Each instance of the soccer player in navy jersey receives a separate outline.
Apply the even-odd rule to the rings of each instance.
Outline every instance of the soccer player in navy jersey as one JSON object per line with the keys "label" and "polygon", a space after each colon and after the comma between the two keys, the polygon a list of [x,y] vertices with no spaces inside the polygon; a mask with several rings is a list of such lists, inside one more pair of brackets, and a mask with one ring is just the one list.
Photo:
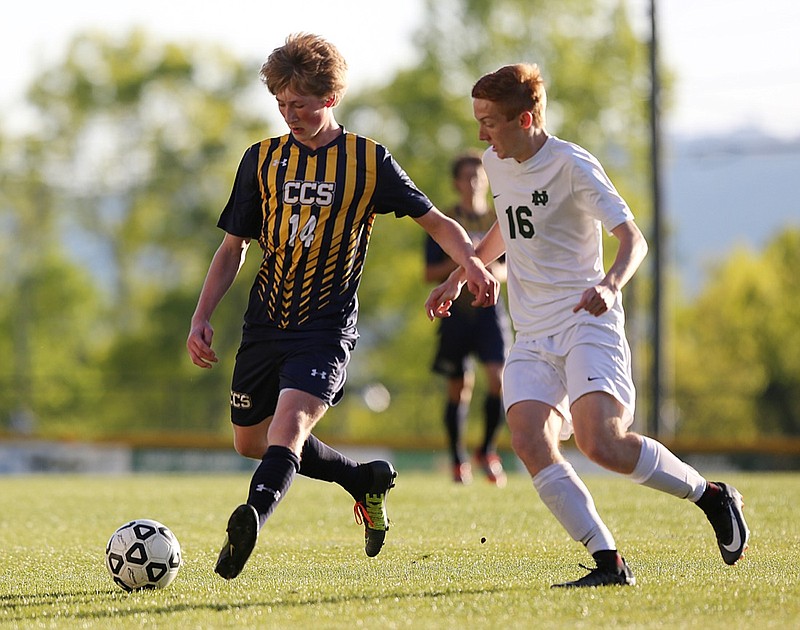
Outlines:
{"label": "soccer player in navy jersey", "polygon": [[[482,364],[486,378],[486,394],[481,408],[483,423],[482,441],[475,451],[475,461],[491,483],[503,488],[507,479],[497,449],[498,434],[504,422],[501,394],[501,383],[503,364],[511,336],[510,322],[502,300],[492,307],[483,309],[471,308],[469,294],[463,294],[452,304],[451,317],[441,319],[438,332],[438,345],[431,370],[446,378],[446,398],[444,420],[451,460],[453,481],[466,485],[472,481],[472,468],[467,454],[465,432],[475,379],[472,357]],[[458,155],[452,162],[452,180],[459,199],[448,214],[463,226],[476,245],[494,223],[495,214],[488,201],[488,180],[478,151],[472,150]],[[457,266],[432,238],[427,237],[425,244],[425,279],[430,282],[442,283]],[[497,260],[488,267],[499,282],[504,282],[506,271],[504,261]]]}
{"label": "soccer player in navy jersey", "polygon": [[[591,554],[597,566],[581,578],[552,585],[569,588],[636,584],[632,571],[618,551],[614,537],[598,513],[590,492],[561,452],[559,443],[574,434],[575,444],[590,460],[639,484],[696,503],[711,522],[724,563],[734,565],[746,551],[749,537],[741,494],[729,484],[709,481],[656,440],[631,431],[635,401],[621,292],[644,258],[648,247],[629,209],[594,156],[579,146],[548,134],[545,125],[546,93],[542,76],[536,64],[513,64],[482,76],[472,88],[473,112],[479,126],[479,138],[490,145],[482,156],[494,199],[497,220],[475,250],[487,264],[504,253],[506,257],[509,306],[516,337],[503,368],[503,395],[512,446],[529,473],[538,495],[564,529]],[[429,317],[446,317],[466,275],[457,269],[433,291],[425,304]],[[602,229],[619,241],[615,259],[606,272],[603,267]]]}
{"label": "soccer player in navy jersey", "polygon": [[346,63],[336,47],[319,36],[301,33],[288,36],[284,45],[274,50],[261,68],[261,80],[275,97],[290,133],[257,142],[246,150],[237,171],[231,195],[217,224],[226,233],[211,262],[191,323],[187,346],[192,362],[206,369],[218,361],[212,346],[211,316],[238,273],[251,240],[256,239],[264,254],[251,291],[231,385],[231,416],[236,451],[260,462],[251,479],[247,501],[234,509],[227,524],[227,537],[214,571],[227,580],[238,576],[256,544],[258,534],[298,474],[339,484],[354,497],[356,518],[365,525],[365,550],[368,557],[379,554],[389,526],[385,499],[397,472],[388,461],[357,463],[317,439],[311,432],[328,408],[341,400],[349,358],[357,339],[358,289],[375,215],[393,213],[398,217],[411,216],[465,270],[475,308],[496,304],[499,284],[475,255],[471,239],[458,223],[442,214],[414,184],[382,144],[347,131],[333,117],[346,88]]}

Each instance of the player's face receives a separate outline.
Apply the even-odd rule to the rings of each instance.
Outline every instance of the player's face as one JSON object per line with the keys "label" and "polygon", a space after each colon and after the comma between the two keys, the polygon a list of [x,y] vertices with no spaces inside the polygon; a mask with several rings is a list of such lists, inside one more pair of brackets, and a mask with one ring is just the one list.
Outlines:
{"label": "player's face", "polygon": [[519,116],[508,120],[505,114],[501,112],[497,104],[493,101],[477,98],[473,100],[473,114],[479,125],[479,139],[490,144],[492,148],[501,159],[512,158],[522,161],[530,157],[527,153],[527,141],[528,135],[522,125]]}
{"label": "player's face", "polygon": [[299,94],[289,89],[285,89],[276,94],[279,110],[295,139],[300,142],[312,148],[317,148],[331,141],[328,135],[333,123],[333,118],[331,112],[332,99],[326,100],[317,96],[308,96]]}

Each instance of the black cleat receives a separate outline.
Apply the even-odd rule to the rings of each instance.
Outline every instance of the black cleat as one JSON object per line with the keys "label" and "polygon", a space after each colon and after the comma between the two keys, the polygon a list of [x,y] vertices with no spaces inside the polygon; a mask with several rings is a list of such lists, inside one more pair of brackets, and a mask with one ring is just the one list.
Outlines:
{"label": "black cleat", "polygon": [[214,571],[223,578],[230,580],[238,576],[251,554],[255,546],[258,534],[259,517],[255,508],[248,504],[242,504],[235,509],[229,519],[227,527],[227,538],[219,554]]}
{"label": "black cleat", "polygon": [[366,464],[372,473],[372,482],[363,499],[355,503],[354,510],[356,522],[365,526],[365,552],[368,557],[373,557],[378,555],[384,543],[386,532],[389,528],[389,521],[386,509],[386,498],[389,490],[394,487],[397,474],[393,467],[388,461],[377,460]]}
{"label": "black cleat", "polygon": [[715,532],[719,549],[725,564],[734,565],[744,554],[748,547],[750,533],[743,515],[743,502],[741,494],[733,487],[721,482],[712,482],[720,488],[721,492],[718,505],[705,508],[705,513]]}
{"label": "black cleat", "polygon": [[621,564],[617,569],[602,568],[598,567],[591,569],[581,564],[580,566],[589,571],[587,575],[577,580],[563,583],[553,584],[550,588],[568,588],[593,587],[615,585],[635,585],[636,581],[635,577],[623,557],[621,559]]}

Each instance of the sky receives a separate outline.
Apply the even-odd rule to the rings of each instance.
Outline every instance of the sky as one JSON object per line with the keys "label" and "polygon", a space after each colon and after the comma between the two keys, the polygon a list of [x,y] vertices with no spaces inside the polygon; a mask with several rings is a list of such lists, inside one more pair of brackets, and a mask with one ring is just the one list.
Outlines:
{"label": "sky", "polygon": [[800,138],[800,37],[800,3],[795,0],[659,0],[657,5],[658,27],[662,37],[661,58],[676,76],[676,101],[665,117],[670,131],[684,135],[717,134],[756,127],[779,138]]}
{"label": "sky", "polygon": [[[71,38],[80,30],[95,29],[124,33],[135,24],[171,40],[214,40],[245,58],[261,60],[291,32],[303,30],[323,34],[340,48],[349,63],[351,88],[381,80],[395,68],[414,64],[415,56],[411,35],[422,19],[422,0],[405,0],[401,3],[376,0],[310,0],[294,3],[265,0],[227,0],[223,3],[209,0],[142,0],[112,3],[105,0],[23,0],[0,23],[0,53],[3,87],[0,98],[4,119],[14,115],[25,87],[36,73],[57,61]],[[800,1],[789,0],[656,0],[661,58],[676,76],[675,99],[664,117],[666,132],[685,135],[721,134],[755,127],[780,138],[800,137],[800,43]],[[640,29],[649,27],[649,0],[628,0],[631,16]]]}

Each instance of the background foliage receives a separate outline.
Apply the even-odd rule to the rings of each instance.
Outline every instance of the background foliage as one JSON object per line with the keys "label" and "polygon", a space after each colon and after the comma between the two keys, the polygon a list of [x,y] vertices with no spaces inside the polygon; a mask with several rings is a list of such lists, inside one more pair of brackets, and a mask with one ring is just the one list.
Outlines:
{"label": "background foliage", "polygon": [[679,411],[679,430],[687,436],[722,435],[732,432],[744,439],[760,436],[800,436],[800,326],[800,302],[796,298],[800,289],[800,229],[788,229],[773,239],[761,254],[740,249],[719,265],[704,291],[693,304],[680,309],[677,317],[675,393]]}
{"label": "background foliage", "polygon": [[[145,32],[133,31],[118,41],[93,32],[77,36],[60,62],[34,79],[28,92],[33,124],[23,134],[0,130],[0,354],[0,429],[44,435],[85,437],[170,430],[226,435],[228,430],[227,390],[247,293],[259,261],[254,247],[240,277],[215,314],[215,345],[223,361],[211,372],[192,367],[183,348],[188,324],[208,263],[223,234],[214,227],[229,192],[238,160],[248,144],[285,131],[270,127],[265,113],[276,105],[256,79],[261,60],[240,60],[213,46],[158,41]],[[623,2],[614,0],[569,0],[559,3],[519,0],[430,0],[416,41],[422,62],[347,97],[336,116],[347,128],[385,143],[419,186],[443,209],[453,202],[448,166],[454,154],[467,147],[479,147],[468,94],[478,76],[514,61],[538,61],[549,84],[548,130],[586,147],[600,158],[646,232],[649,228],[647,145],[647,45],[634,36]],[[741,251],[720,266],[719,273],[694,303],[682,305],[675,322],[675,390],[679,432],[689,435],[753,436],[757,428],[782,435],[800,432],[800,367],[796,358],[798,302],[785,299],[797,290],[798,233],[786,232],[762,254]],[[430,372],[435,330],[420,308],[429,289],[423,281],[423,232],[411,221],[379,217],[361,290],[361,339],[349,371],[348,397],[330,413],[320,432],[329,437],[353,441],[440,439],[441,384]],[[643,306],[648,290],[644,268],[625,296],[639,373],[640,414],[646,411],[647,318]],[[377,415],[360,394],[377,381],[391,393],[391,406]]]}

